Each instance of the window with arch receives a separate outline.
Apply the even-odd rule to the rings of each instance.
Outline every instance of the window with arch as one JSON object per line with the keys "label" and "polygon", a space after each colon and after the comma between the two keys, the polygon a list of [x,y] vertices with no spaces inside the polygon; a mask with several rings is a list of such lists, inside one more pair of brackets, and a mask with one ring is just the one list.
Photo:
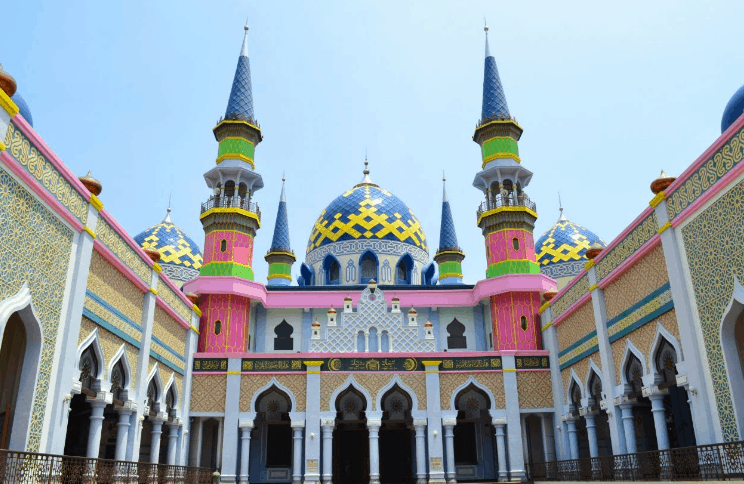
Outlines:
{"label": "window with arch", "polygon": [[365,336],[364,332],[360,330],[357,334],[357,352],[365,352]]}
{"label": "window with arch", "polygon": [[336,285],[340,284],[340,265],[336,258],[328,254],[325,259],[323,265],[324,272],[325,276],[325,285]]}
{"label": "window with arch", "polygon": [[166,403],[165,401],[166,409],[166,413],[169,419],[172,419],[176,417],[176,404],[177,400],[175,390],[172,386],[176,384],[173,383],[166,396]]}
{"label": "window with arch", "polygon": [[282,320],[282,322],[276,326],[274,330],[275,334],[274,343],[274,350],[293,350],[293,340],[292,336],[294,329],[286,320]]}
{"label": "window with arch", "polygon": [[226,252],[227,248],[227,243],[226,239],[222,239],[220,243],[220,251],[222,252]]}
{"label": "window with arch", "polygon": [[396,267],[396,284],[411,284],[411,275],[413,267],[413,259],[409,254],[405,254],[399,261]]}
{"label": "window with arch", "polygon": [[159,397],[159,393],[155,378],[152,378],[148,384],[147,391],[147,405],[149,409],[151,415],[156,414],[158,410],[156,401],[157,402]]}
{"label": "window with arch", "polygon": [[241,182],[239,185],[238,192],[239,197],[244,198],[246,198],[247,192],[247,187],[246,183]]}
{"label": "window with arch", "polygon": [[521,328],[523,331],[527,331],[528,325],[526,316],[522,315],[520,319],[520,324]]}
{"label": "window with arch", "polygon": [[574,408],[573,413],[577,415],[581,406],[581,391],[579,385],[574,380],[571,385],[570,394],[570,398],[571,402],[570,403]]}
{"label": "window with arch", "polygon": [[99,369],[98,360],[93,349],[93,345],[91,344],[82,352],[79,364],[80,376],[79,380],[81,384],[82,389],[93,391],[93,383],[96,379],[99,373]]}
{"label": "window with arch", "polygon": [[602,399],[602,382],[596,372],[592,371],[588,384],[588,388],[591,400],[593,400],[592,405],[599,406],[600,402]]}
{"label": "window with arch", "polygon": [[121,358],[120,358],[114,366],[112,370],[110,379],[111,383],[111,392],[115,400],[122,401],[124,400],[124,390],[127,384],[125,370]]}
{"label": "window with arch", "polygon": [[632,393],[641,393],[643,385],[642,381],[643,371],[642,365],[639,359],[632,353],[631,353],[626,364],[625,371],[626,382],[631,386]]}
{"label": "window with arch", "polygon": [[366,251],[360,258],[360,284],[367,284],[371,279],[378,280],[378,259],[371,251]]}
{"label": "window with arch", "polygon": [[664,383],[669,383],[674,382],[676,385],[676,377],[677,373],[676,369],[677,357],[674,347],[664,337],[662,340],[656,353],[655,360],[658,372],[662,375]]}
{"label": "window with arch", "polygon": [[221,332],[221,324],[222,324],[220,320],[216,320],[214,326],[214,333],[215,335],[219,335]]}
{"label": "window with arch", "polygon": [[519,250],[520,246],[518,238],[517,239],[516,237],[512,239],[512,245],[514,250]]}
{"label": "window with arch", "polygon": [[233,197],[235,194],[235,182],[232,180],[230,180],[225,183],[225,196],[228,197]]}
{"label": "window with arch", "polygon": [[467,342],[464,334],[466,327],[455,318],[454,320],[447,325],[446,329],[448,333],[447,343],[448,349],[467,349]]}

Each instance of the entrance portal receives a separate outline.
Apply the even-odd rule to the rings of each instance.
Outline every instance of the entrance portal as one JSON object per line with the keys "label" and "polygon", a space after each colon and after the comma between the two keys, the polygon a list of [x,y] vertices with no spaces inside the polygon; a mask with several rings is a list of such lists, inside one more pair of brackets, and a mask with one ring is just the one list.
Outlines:
{"label": "entrance portal", "polygon": [[458,411],[457,418],[457,423],[454,429],[454,454],[456,478],[460,481],[467,482],[489,480],[495,480],[498,469],[494,459],[495,454],[494,433],[489,412],[490,406],[490,398],[480,389],[471,384],[460,392],[454,401]]}
{"label": "entrance portal", "polygon": [[383,411],[382,424],[379,435],[380,478],[381,484],[396,484],[413,482],[413,457],[414,451],[413,444],[411,408],[411,400],[408,394],[395,385],[382,399],[382,407]]}
{"label": "entrance portal", "polygon": [[333,484],[367,484],[369,480],[369,432],[366,425],[366,418],[365,414],[366,404],[365,398],[352,387],[340,394],[336,402],[336,409],[337,413],[335,429],[333,435]]}
{"label": "entrance portal", "polygon": [[0,448],[8,448],[9,439],[13,428],[13,415],[16,408],[18,391],[21,381],[20,379],[26,343],[26,334],[23,323],[17,313],[13,313],[8,320],[0,347],[0,423],[2,430],[0,437]]}

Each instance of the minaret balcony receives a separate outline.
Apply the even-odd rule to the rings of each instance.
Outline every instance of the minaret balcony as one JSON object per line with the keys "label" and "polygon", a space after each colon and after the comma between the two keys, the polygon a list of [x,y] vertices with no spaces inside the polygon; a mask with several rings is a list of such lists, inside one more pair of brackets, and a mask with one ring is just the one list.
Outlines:
{"label": "minaret balcony", "polygon": [[499,194],[491,197],[487,200],[481,203],[477,212],[477,217],[480,218],[484,213],[504,207],[524,207],[536,213],[536,203],[530,199],[525,193],[516,195],[512,194],[503,195]]}
{"label": "minaret balcony", "polygon": [[201,204],[201,214],[216,208],[224,208],[241,209],[256,215],[259,222],[261,217],[260,209],[256,203],[250,202],[250,198],[246,197],[234,196],[230,197],[226,196],[211,196],[207,201]]}

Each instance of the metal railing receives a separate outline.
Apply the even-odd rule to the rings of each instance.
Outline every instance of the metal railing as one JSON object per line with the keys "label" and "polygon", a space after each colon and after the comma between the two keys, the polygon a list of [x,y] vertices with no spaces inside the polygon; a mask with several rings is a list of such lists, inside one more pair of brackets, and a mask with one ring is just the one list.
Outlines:
{"label": "metal railing", "polygon": [[210,484],[212,480],[212,469],[188,467],[97,459],[11,451],[0,449],[0,482],[7,484],[179,484]]}
{"label": "metal railing", "polygon": [[529,481],[611,481],[714,480],[741,479],[744,475],[744,442],[724,443],[620,455],[560,461],[526,465]]}
{"label": "metal railing", "polygon": [[516,196],[512,194],[504,196],[500,194],[491,197],[487,200],[481,203],[477,212],[477,216],[480,217],[482,213],[502,207],[518,206],[525,207],[536,212],[536,203],[530,200],[530,198],[524,193]]}
{"label": "metal railing", "polygon": [[249,201],[250,199],[246,197],[241,197],[236,195],[231,197],[225,196],[212,196],[205,202],[201,204],[201,213],[203,213],[214,208],[239,208],[256,214],[260,222],[261,214],[257,204]]}

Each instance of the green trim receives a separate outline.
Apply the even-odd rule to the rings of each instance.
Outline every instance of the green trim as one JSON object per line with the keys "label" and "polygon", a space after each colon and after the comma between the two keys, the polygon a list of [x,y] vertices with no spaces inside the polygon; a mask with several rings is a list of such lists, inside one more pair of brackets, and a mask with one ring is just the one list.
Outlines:
{"label": "green trim", "polygon": [[439,264],[439,274],[446,274],[444,273],[450,274],[454,273],[457,274],[462,274],[462,267],[460,262],[450,261],[444,262]]}
{"label": "green trim", "polygon": [[269,269],[268,276],[270,277],[277,274],[282,275],[291,276],[291,265],[286,263],[276,262],[269,264]]}
{"label": "green trim", "polygon": [[250,141],[243,139],[229,139],[224,139],[219,143],[218,158],[224,155],[233,154],[239,154],[251,159],[254,159],[254,145]]}
{"label": "green trim", "polygon": [[495,138],[492,138],[484,142],[482,146],[482,157],[484,160],[494,155],[502,153],[509,153],[519,157],[517,140],[507,137],[499,137]]}
{"label": "green trim", "polygon": [[540,274],[540,266],[536,262],[525,260],[507,260],[489,265],[486,274],[487,278],[495,277],[507,274]]}
{"label": "green trim", "polygon": [[203,265],[200,270],[200,276],[234,276],[243,278],[249,280],[254,280],[254,275],[251,267],[231,262],[210,262],[210,263]]}

